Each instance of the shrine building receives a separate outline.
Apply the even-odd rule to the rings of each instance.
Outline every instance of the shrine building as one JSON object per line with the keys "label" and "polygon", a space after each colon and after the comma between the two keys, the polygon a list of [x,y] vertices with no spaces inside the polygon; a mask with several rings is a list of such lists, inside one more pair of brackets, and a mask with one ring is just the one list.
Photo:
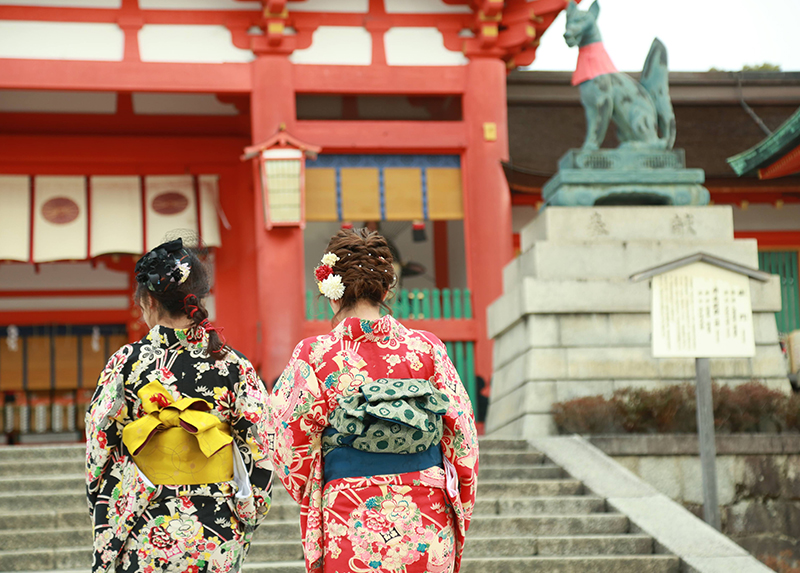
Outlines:
{"label": "shrine building", "polygon": [[407,326],[432,331],[445,341],[473,400],[492,373],[492,349],[486,334],[486,308],[501,292],[502,268],[513,256],[511,195],[500,163],[509,159],[506,84],[508,70],[533,62],[539,39],[565,4],[563,0],[7,0],[0,3],[0,396],[3,430],[16,435],[80,432],[83,410],[107,357],[125,342],[139,339],[147,330],[132,299],[134,263],[143,252],[174,236],[200,237],[215,275],[210,311],[231,345],[249,356],[268,385],[280,374],[298,340],[330,329],[330,310],[318,298],[311,274],[330,236],[342,227],[371,225],[387,235],[397,251],[402,278],[393,302],[394,312]]}

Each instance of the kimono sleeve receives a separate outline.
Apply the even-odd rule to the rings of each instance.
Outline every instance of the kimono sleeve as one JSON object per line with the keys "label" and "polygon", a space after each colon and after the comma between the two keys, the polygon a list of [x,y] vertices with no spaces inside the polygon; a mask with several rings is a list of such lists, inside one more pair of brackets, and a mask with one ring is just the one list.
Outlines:
{"label": "kimono sleeve", "polygon": [[308,344],[305,340],[297,346],[289,363],[276,384],[269,405],[271,447],[270,451],[275,469],[284,486],[295,501],[301,504],[308,487],[308,483],[321,469],[321,445],[322,433],[327,425],[328,409],[322,388],[314,370],[310,365]]}
{"label": "kimono sleeve", "polygon": [[87,498],[90,512],[93,511],[102,482],[109,463],[115,453],[119,451],[122,435],[121,429],[117,421],[126,415],[126,405],[124,393],[124,377],[121,371],[132,351],[132,346],[125,346],[115,353],[109,360],[100,377],[85,419],[86,433],[86,476]]}
{"label": "kimono sleeve", "polygon": [[232,422],[233,433],[236,441],[236,445],[241,453],[249,477],[255,508],[246,512],[252,526],[257,526],[268,513],[271,503],[272,477],[272,466],[268,458],[267,443],[267,417],[264,407],[268,396],[265,388],[252,365],[247,359],[240,357],[239,364],[239,379],[235,386],[235,405]]}
{"label": "kimono sleeve", "polygon": [[477,488],[478,458],[478,439],[471,402],[454,366],[448,355],[444,344],[436,337],[429,333],[424,333],[433,346],[435,370],[434,379],[437,388],[446,394],[450,400],[449,408],[443,418],[444,432],[441,443],[445,457],[454,465],[458,477],[460,499],[463,507],[465,526],[468,526],[473,511]]}

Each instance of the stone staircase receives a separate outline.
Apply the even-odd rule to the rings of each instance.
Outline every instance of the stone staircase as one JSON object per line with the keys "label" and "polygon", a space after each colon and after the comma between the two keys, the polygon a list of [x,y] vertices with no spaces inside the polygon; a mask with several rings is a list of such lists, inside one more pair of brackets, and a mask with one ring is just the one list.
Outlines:
{"label": "stone staircase", "polygon": [[[568,476],[522,440],[485,439],[481,441],[481,460],[478,499],[467,541],[462,573],[510,573],[534,571],[541,573],[680,573],[680,559],[674,555],[655,554],[653,538],[633,532],[627,516],[607,511],[605,500],[586,491],[582,483]],[[14,571],[88,571],[90,561],[91,529],[84,496],[83,446],[35,447],[0,447],[0,573]],[[245,568],[249,573],[302,573],[304,569],[300,543],[299,510],[280,485],[276,484],[271,512],[257,532]]]}

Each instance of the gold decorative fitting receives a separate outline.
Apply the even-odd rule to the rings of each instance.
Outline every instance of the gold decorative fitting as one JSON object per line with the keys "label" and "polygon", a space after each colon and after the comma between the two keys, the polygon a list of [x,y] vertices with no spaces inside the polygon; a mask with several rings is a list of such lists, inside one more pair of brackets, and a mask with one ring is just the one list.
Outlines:
{"label": "gold decorative fitting", "polygon": [[269,22],[268,25],[267,30],[269,34],[282,34],[285,27],[283,22]]}
{"label": "gold decorative fitting", "polygon": [[502,19],[502,14],[498,14],[493,16],[488,16],[481,10],[478,14],[479,21],[484,22],[500,22]]}
{"label": "gold decorative fitting", "polygon": [[489,142],[493,142],[497,140],[497,124],[494,122],[485,122],[483,125],[484,140]]}
{"label": "gold decorative fitting", "polygon": [[483,36],[488,37],[498,37],[498,29],[497,25],[491,24],[487,24],[482,26],[482,32]]}

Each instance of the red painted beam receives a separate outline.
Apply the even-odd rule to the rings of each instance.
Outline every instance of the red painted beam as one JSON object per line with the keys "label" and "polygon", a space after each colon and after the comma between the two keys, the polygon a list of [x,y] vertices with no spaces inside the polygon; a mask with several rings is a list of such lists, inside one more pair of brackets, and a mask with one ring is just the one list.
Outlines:
{"label": "red painted beam", "polygon": [[51,136],[0,135],[0,165],[17,166],[16,173],[29,173],[24,168],[32,163],[52,165],[61,163],[70,168],[92,173],[88,168],[104,164],[113,165],[126,165],[146,163],[154,164],[229,165],[233,162],[238,166],[241,150],[250,143],[247,139],[231,137],[191,137]]}
{"label": "red painted beam", "polygon": [[757,239],[759,247],[778,247],[785,248],[800,249],[800,231],[736,231],[734,235],[736,239]]}
{"label": "red painted beam", "polygon": [[407,121],[297,121],[293,130],[296,137],[322,147],[325,153],[340,151],[354,152],[359,151],[389,153],[395,152],[414,153],[434,152],[453,153],[465,148],[468,143],[464,122]]}
{"label": "red painted beam", "polygon": [[6,311],[0,312],[0,325],[9,325],[13,324],[23,326],[58,324],[85,325],[118,324],[127,324],[130,318],[130,310],[90,310],[56,311],[49,310],[47,311]]}
{"label": "red painted beam", "polygon": [[[479,327],[477,321],[464,319],[458,320],[416,320],[406,319],[401,321],[403,325],[410,329],[427,331],[434,334],[443,341],[474,341],[479,338],[478,333]],[[332,327],[330,321],[305,321],[304,326],[304,338],[325,334],[331,331]]]}
{"label": "red painted beam", "polygon": [[34,60],[0,59],[0,89],[33,89],[99,91],[176,92],[187,93],[246,93],[251,91],[251,66],[246,63],[205,64],[173,63],[111,62]]}
{"label": "red painted beam", "polygon": [[447,95],[463,93],[466,83],[466,67],[433,67],[367,66],[339,66],[293,65],[294,87],[298,93],[361,94],[402,94],[425,95]]}
{"label": "red painted beam", "polygon": [[250,140],[250,124],[249,113],[236,116],[195,116],[114,114],[64,114],[42,113],[0,113],[0,123],[4,134],[14,134],[71,135],[80,134],[103,135],[169,135],[180,134],[186,136],[239,136]]}
{"label": "red painted beam", "polygon": [[0,298],[27,297],[80,297],[103,296],[130,296],[131,292],[127,289],[123,290],[117,290],[99,289],[95,290],[87,289],[85,290],[0,290]]}

